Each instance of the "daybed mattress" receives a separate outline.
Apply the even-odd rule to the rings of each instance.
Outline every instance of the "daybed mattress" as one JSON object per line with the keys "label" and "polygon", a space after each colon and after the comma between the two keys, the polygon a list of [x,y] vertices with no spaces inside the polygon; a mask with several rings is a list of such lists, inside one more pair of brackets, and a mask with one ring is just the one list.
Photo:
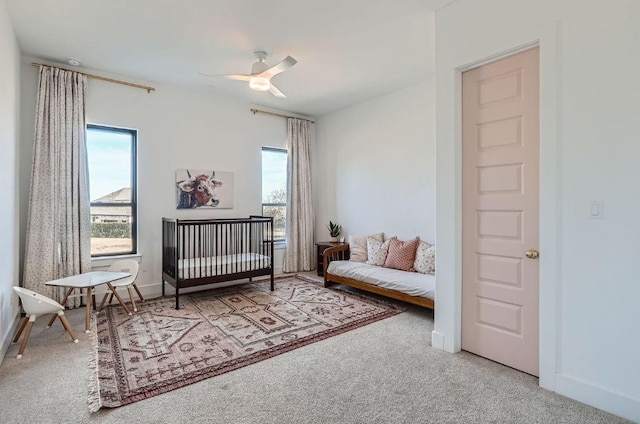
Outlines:
{"label": "daybed mattress", "polygon": [[434,275],[403,271],[359,262],[349,261],[332,261],[327,268],[327,272],[334,275],[359,281],[378,286],[383,288],[397,291],[411,295],[435,300],[436,279]]}
{"label": "daybed mattress", "polygon": [[180,278],[198,278],[215,276],[235,273],[268,268],[270,265],[270,257],[255,253],[242,253],[229,255],[183,259],[178,261],[179,271]]}

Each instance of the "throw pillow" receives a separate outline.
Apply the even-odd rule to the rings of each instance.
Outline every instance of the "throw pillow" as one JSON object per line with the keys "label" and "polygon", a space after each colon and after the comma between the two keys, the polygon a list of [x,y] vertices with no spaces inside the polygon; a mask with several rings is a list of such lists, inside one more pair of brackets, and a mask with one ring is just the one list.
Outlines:
{"label": "throw pillow", "polygon": [[379,266],[383,266],[387,257],[388,250],[390,239],[384,242],[368,236],[367,241],[367,250],[368,258],[366,262],[368,264]]}
{"label": "throw pillow", "polygon": [[392,237],[389,241],[390,241],[388,253],[384,265],[384,267],[397,269],[407,271],[413,271],[413,265],[415,260],[416,252],[420,239],[417,237],[409,241],[399,241],[396,237]]}
{"label": "throw pillow", "polygon": [[378,234],[364,235],[349,235],[349,239],[350,261],[359,262],[367,262],[367,238],[371,237],[382,242],[383,238],[383,233],[376,233]]}
{"label": "throw pillow", "polygon": [[413,267],[417,272],[425,274],[435,274],[435,246],[429,244],[421,240],[416,251],[416,256]]}

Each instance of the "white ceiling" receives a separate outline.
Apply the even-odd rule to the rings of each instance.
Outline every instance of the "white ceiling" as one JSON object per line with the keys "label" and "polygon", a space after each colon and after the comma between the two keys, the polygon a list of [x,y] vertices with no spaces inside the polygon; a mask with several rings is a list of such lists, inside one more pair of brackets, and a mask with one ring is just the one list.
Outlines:
{"label": "white ceiling", "polygon": [[[268,1],[248,0],[6,0],[18,42],[23,55],[63,63],[70,57],[82,60],[82,69],[99,70],[157,84],[170,84],[210,91],[212,95],[237,96],[254,104],[310,116],[319,116],[424,80],[433,75],[433,11],[454,0],[272,0]],[[279,99],[266,92],[254,92],[243,82],[200,76],[199,72],[219,74],[236,73],[249,74],[255,49],[269,52],[267,63],[271,66],[290,55],[298,61],[297,65],[272,80],[289,98]]]}

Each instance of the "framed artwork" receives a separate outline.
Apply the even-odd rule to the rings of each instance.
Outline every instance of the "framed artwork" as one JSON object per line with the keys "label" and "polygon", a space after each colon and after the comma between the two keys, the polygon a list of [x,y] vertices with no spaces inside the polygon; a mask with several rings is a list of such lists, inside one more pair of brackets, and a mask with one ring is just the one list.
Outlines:
{"label": "framed artwork", "polygon": [[233,172],[218,171],[195,169],[178,169],[176,172],[176,181],[177,209],[224,208],[233,208]]}

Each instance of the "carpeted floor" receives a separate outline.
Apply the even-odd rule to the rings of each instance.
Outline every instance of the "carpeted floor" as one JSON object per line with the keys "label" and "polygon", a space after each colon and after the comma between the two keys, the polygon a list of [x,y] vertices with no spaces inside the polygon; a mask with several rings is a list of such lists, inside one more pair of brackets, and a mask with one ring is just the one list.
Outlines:
{"label": "carpeted floor", "polygon": [[[46,320],[38,320],[23,359],[15,360],[18,345],[12,345],[0,368],[0,423],[175,423],[179,422],[204,423],[484,423],[627,423],[622,419],[539,388],[536,378],[467,353],[452,355],[430,347],[430,336],[433,326],[433,311],[408,305],[406,312],[239,369],[136,403],[113,409],[103,409],[90,416],[87,406],[88,359],[91,353],[88,336],[79,332],[80,344],[72,344],[59,323],[45,330]],[[83,310],[74,310],[67,313],[73,328],[82,328],[84,321]]]}

